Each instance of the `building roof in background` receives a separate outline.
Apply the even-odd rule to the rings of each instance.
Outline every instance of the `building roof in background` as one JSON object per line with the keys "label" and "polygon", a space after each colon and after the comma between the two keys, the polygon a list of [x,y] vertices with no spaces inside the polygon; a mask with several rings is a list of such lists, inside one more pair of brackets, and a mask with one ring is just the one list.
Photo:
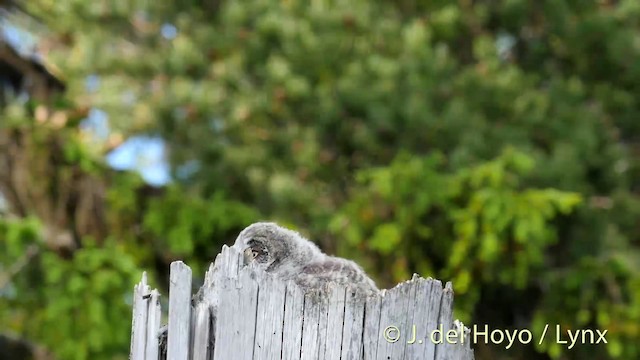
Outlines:
{"label": "building roof in background", "polygon": [[[34,76],[39,79],[43,80],[49,90],[64,91],[65,85],[60,78],[52,73],[51,66],[47,65],[44,59],[37,50],[37,38],[25,29],[20,28],[12,23],[11,18],[16,10],[8,10],[5,8],[0,8],[0,75],[9,81],[12,86],[17,89],[23,85],[22,82],[25,77]],[[7,3],[0,0],[0,7]],[[29,16],[24,13],[19,16]]]}

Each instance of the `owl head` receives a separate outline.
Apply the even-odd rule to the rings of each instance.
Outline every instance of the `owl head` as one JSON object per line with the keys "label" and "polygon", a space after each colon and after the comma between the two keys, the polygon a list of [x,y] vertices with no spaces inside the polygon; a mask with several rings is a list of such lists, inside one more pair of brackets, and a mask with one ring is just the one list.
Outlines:
{"label": "owl head", "polygon": [[240,233],[235,242],[234,246],[242,252],[245,266],[252,263],[256,266],[268,272],[295,272],[297,268],[306,264],[320,254],[320,250],[312,243],[305,239],[296,232],[282,227],[272,222],[258,222],[247,227]]}

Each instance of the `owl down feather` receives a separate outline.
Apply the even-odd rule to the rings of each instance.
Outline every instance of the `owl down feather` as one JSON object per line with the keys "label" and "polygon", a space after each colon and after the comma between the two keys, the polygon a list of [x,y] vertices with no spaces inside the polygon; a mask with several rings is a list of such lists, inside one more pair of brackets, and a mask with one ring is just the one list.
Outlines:
{"label": "owl down feather", "polygon": [[294,231],[280,226],[272,222],[257,222],[246,227],[237,237],[234,246],[242,252],[245,265],[250,264],[271,274],[282,281],[288,281],[292,280],[305,291],[324,288],[324,286],[332,283],[348,287],[356,293],[365,296],[370,296],[380,292],[372,279],[368,277],[364,270],[353,261],[325,254],[313,243]]}

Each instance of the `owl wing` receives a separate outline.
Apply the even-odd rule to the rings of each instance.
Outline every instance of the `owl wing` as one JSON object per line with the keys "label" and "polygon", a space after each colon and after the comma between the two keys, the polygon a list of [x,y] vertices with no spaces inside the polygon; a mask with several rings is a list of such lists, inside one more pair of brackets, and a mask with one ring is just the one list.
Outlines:
{"label": "owl wing", "polygon": [[334,283],[361,289],[368,292],[377,291],[374,282],[354,263],[345,259],[328,257],[326,260],[314,262],[303,267],[302,272],[297,276],[296,281],[303,288],[308,289],[319,288],[328,283]]}

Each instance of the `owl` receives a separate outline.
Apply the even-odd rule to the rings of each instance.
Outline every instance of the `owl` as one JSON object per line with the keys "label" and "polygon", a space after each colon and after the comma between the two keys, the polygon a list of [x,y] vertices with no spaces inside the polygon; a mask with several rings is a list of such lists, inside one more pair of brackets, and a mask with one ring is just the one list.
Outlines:
{"label": "owl", "polygon": [[273,222],[258,222],[247,227],[240,233],[235,242],[234,246],[242,252],[245,265],[250,263],[284,281],[292,280],[305,291],[313,289],[320,289],[326,284],[333,283],[349,287],[358,294],[366,296],[377,294],[379,291],[375,284],[355,262],[345,259],[324,254],[316,245],[296,232],[282,227]]}

